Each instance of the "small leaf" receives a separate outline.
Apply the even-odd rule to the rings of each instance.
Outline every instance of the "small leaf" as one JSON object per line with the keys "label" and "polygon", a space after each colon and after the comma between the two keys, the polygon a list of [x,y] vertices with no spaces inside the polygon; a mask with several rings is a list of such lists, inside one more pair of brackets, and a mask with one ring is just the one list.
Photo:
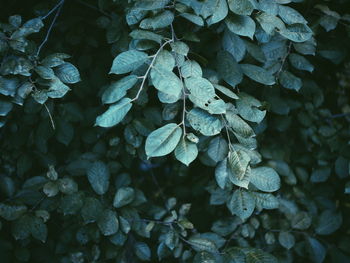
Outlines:
{"label": "small leaf", "polygon": [[115,82],[114,82],[103,92],[102,97],[102,101],[104,104],[108,104],[115,103],[126,95],[127,90],[131,89],[137,82],[137,76],[135,75],[129,75]]}
{"label": "small leaf", "polygon": [[97,224],[101,232],[104,236],[109,236],[114,234],[117,233],[117,232],[119,228],[119,223],[116,212],[108,209],[104,211],[103,211],[99,218],[97,222]]}
{"label": "small leaf", "polygon": [[213,161],[218,162],[224,160],[228,153],[228,149],[229,149],[228,145],[225,139],[220,136],[217,136],[211,140],[208,146],[208,150],[207,151],[208,155]]}
{"label": "small leaf", "polygon": [[303,24],[291,24],[293,25],[286,26],[286,28],[280,30],[279,33],[283,36],[292,41],[297,42],[304,42],[308,40],[312,37],[313,33],[312,31],[307,25]]}
{"label": "small leaf", "polygon": [[275,84],[275,79],[273,75],[271,74],[266,70],[260,67],[254,65],[248,64],[242,64],[240,65],[244,74],[253,80],[262,84],[267,85],[271,85]]}
{"label": "small leaf", "polygon": [[172,152],[176,147],[180,140],[182,134],[182,130],[178,125],[174,123],[170,123],[154,131],[147,137],[145,145],[146,154],[148,157],[152,157],[163,156],[168,154]]}
{"label": "small leaf", "polygon": [[96,125],[102,127],[111,127],[118,124],[118,123],[122,121],[132,106],[130,98],[123,98],[123,99],[116,103],[110,106],[106,112],[96,118]]}
{"label": "small leaf", "polygon": [[181,67],[181,71],[182,75],[184,78],[197,77],[202,77],[202,70],[200,66],[196,61],[190,60],[186,60]]}
{"label": "small leaf", "polygon": [[92,187],[97,194],[102,195],[106,193],[108,189],[109,185],[109,179],[110,175],[108,167],[102,162],[100,161],[95,161],[89,168],[87,172],[87,176],[90,183]]}
{"label": "small leaf", "polygon": [[227,205],[232,214],[234,214],[238,216],[243,220],[248,219],[246,218],[250,217],[254,210],[255,206],[255,201],[251,194],[249,192],[242,190],[236,190],[233,194]]}
{"label": "small leaf", "polygon": [[252,39],[254,35],[256,27],[254,20],[248,16],[235,15],[231,15],[225,19],[225,22],[229,30],[234,33],[242,36],[246,36]]}
{"label": "small leaf", "polygon": [[207,24],[210,25],[217,23],[225,19],[228,13],[228,8],[226,0],[218,0],[217,2],[216,0],[216,5],[213,11],[213,12],[212,16],[207,19]]}
{"label": "small leaf", "polygon": [[120,74],[122,74],[130,72],[136,69],[146,62],[148,58],[148,56],[146,53],[135,50],[129,50],[118,55],[113,61],[112,67],[109,73]]}
{"label": "small leaf", "polygon": [[175,149],[175,156],[177,160],[178,160],[187,166],[197,158],[198,153],[198,149],[196,144],[192,142],[190,142],[184,139],[181,139],[181,140]]}
{"label": "small leaf", "polygon": [[55,73],[58,78],[64,83],[69,84],[73,84],[78,82],[82,79],[80,79],[80,75],[78,69],[73,65],[71,63],[65,62],[65,63],[58,66],[54,68]]}
{"label": "small leaf", "polygon": [[229,152],[228,159],[228,167],[233,176],[239,180],[243,180],[249,165],[250,159],[249,155],[243,151],[239,150],[235,151],[235,150]]}
{"label": "small leaf", "polygon": [[246,263],[278,263],[277,259],[273,256],[271,254],[267,253],[260,249],[250,249],[246,252]]}
{"label": "small leaf", "polygon": [[196,108],[194,108],[187,114],[187,118],[192,128],[206,136],[212,136],[218,134],[219,134],[223,127],[223,124],[220,119],[200,109]]}
{"label": "small leaf", "polygon": [[335,213],[334,211],[330,210],[326,210],[321,213],[321,214],[318,220],[318,222],[315,230],[317,234],[322,235],[329,235],[333,233],[338,229],[339,229],[342,223],[342,217],[340,213]]}
{"label": "small leaf", "polygon": [[260,190],[263,191],[268,192],[272,192],[277,191],[280,187],[280,179],[278,175],[275,171],[275,170],[269,167],[259,167],[251,170],[251,176],[250,180],[252,184]]}
{"label": "small leaf", "polygon": [[131,203],[134,199],[135,195],[135,192],[133,188],[129,187],[122,187],[117,190],[117,191],[114,198],[113,205],[114,207],[119,208]]}
{"label": "small leaf", "polygon": [[188,241],[191,246],[192,246],[194,250],[199,251],[213,252],[217,252],[217,248],[214,242],[210,240],[205,238],[195,237],[191,237]]}
{"label": "small leaf", "polygon": [[249,121],[258,123],[262,121],[264,118],[266,114],[266,110],[262,110],[258,109],[263,105],[258,100],[249,95],[245,93],[241,92],[239,95],[240,99],[239,100],[238,99],[236,104],[238,112],[244,119]]}
{"label": "small leaf", "polygon": [[151,79],[153,84],[155,88],[164,93],[168,95],[174,96],[179,98],[181,94],[183,87],[181,80],[176,76],[173,72],[163,68],[158,67],[154,67],[151,71]]}
{"label": "small leaf", "polygon": [[142,242],[138,242],[136,243],[135,244],[135,253],[138,258],[143,261],[150,261],[151,259],[151,251],[149,247],[146,243]]}
{"label": "small leaf", "polygon": [[297,91],[299,91],[302,86],[302,80],[291,73],[287,71],[282,71],[279,77],[279,81],[281,85],[285,88]]}
{"label": "small leaf", "polygon": [[280,244],[285,248],[289,250],[290,249],[295,245],[295,239],[293,235],[289,232],[280,232],[278,238]]}
{"label": "small leaf", "polygon": [[279,202],[277,198],[271,194],[269,193],[253,192],[253,195],[255,199],[256,207],[259,209],[275,209],[279,207]]}
{"label": "small leaf", "polygon": [[254,9],[254,4],[249,0],[228,0],[228,4],[231,11],[236,14],[241,15],[251,15]]}
{"label": "small leaf", "polygon": [[162,36],[150,31],[138,29],[134,29],[129,35],[134,39],[143,40],[149,40],[154,41],[160,44],[161,44],[162,40],[163,40],[163,36]]}
{"label": "small leaf", "polygon": [[27,207],[23,205],[9,205],[1,203],[0,204],[0,216],[4,218],[6,220],[10,221],[14,220],[18,218],[22,215],[27,211]]}
{"label": "small leaf", "polygon": [[304,18],[299,12],[292,8],[288,6],[279,5],[278,12],[278,14],[281,18],[286,24],[297,24],[295,23],[307,24],[307,22]]}
{"label": "small leaf", "polygon": [[314,238],[308,237],[307,240],[310,247],[309,253],[314,263],[323,263],[326,256],[326,249],[319,241]]}
{"label": "small leaf", "polygon": [[242,71],[240,67],[231,54],[225,51],[222,51],[218,53],[217,58],[217,67],[219,75],[230,85],[234,87],[242,81],[243,76]]}
{"label": "small leaf", "polygon": [[153,17],[147,18],[141,21],[140,26],[140,28],[145,29],[150,29],[154,30],[166,27],[170,25],[173,22],[174,18],[174,14],[170,11],[166,10],[166,11],[160,13]]}
{"label": "small leaf", "polygon": [[314,68],[314,67],[307,59],[300,55],[293,53],[288,56],[289,60],[292,66],[296,68],[296,69],[303,70],[310,72],[313,72]]}

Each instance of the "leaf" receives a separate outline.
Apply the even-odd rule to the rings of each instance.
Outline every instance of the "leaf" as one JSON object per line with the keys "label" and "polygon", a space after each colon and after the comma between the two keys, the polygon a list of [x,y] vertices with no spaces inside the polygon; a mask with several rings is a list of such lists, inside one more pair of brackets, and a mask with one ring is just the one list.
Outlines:
{"label": "leaf", "polygon": [[304,42],[310,39],[312,39],[311,38],[313,34],[312,30],[306,25],[297,23],[298,24],[293,24],[285,27],[285,28],[280,30],[279,33],[283,36],[292,41],[297,42]]}
{"label": "leaf", "polygon": [[132,106],[130,98],[123,98],[118,102],[110,106],[107,111],[100,115],[96,118],[96,123],[95,125],[102,127],[111,127],[118,124],[118,123],[122,121]]}
{"label": "leaf", "polygon": [[216,263],[215,257],[212,254],[205,251],[201,251],[194,256],[193,263]]}
{"label": "leaf", "polygon": [[221,189],[225,189],[225,187],[228,181],[228,173],[227,162],[227,158],[217,164],[215,171],[215,178],[218,185]]}
{"label": "leaf", "polygon": [[192,142],[190,142],[184,139],[181,139],[179,143],[175,149],[175,156],[177,160],[178,160],[187,166],[197,158],[198,153],[198,149],[196,144]]}
{"label": "leaf", "polygon": [[255,201],[251,194],[249,192],[242,190],[235,190],[233,194],[227,205],[232,214],[234,214],[241,218],[243,220],[244,220],[250,217],[254,210],[255,206]]}
{"label": "leaf", "polygon": [[245,93],[241,92],[239,95],[240,98],[241,99],[237,100],[236,104],[238,112],[244,119],[249,121],[258,123],[262,121],[264,118],[266,114],[266,110],[262,110],[258,109],[263,105],[258,100],[249,95]]}
{"label": "leaf", "polygon": [[129,75],[115,82],[114,82],[103,92],[102,97],[102,103],[107,104],[115,103],[116,102],[125,96],[127,91],[133,87],[137,82],[137,80],[138,80],[136,75]]}
{"label": "leaf", "polygon": [[7,96],[9,96],[14,97],[18,88],[20,84],[17,78],[3,78],[1,75],[0,77],[0,94]]}
{"label": "leaf", "polygon": [[278,14],[281,18],[286,24],[297,24],[295,23],[307,24],[307,22],[304,18],[299,12],[292,8],[288,6],[279,5],[278,12]]}
{"label": "leaf", "polygon": [[155,60],[153,67],[154,67],[160,70],[164,70],[171,71],[174,69],[175,65],[175,59],[172,53],[166,50],[161,50],[158,54]]}
{"label": "leaf", "polygon": [[254,20],[247,16],[233,15],[231,15],[225,19],[225,22],[229,30],[234,33],[242,36],[246,36],[252,39],[254,35],[256,27]]}
{"label": "leaf", "polygon": [[271,194],[269,193],[253,192],[253,195],[255,199],[256,207],[259,209],[275,209],[279,207],[279,202],[277,198]]}
{"label": "leaf", "polygon": [[195,24],[199,26],[203,26],[204,24],[204,23],[203,19],[199,16],[193,14],[187,13],[181,13],[180,16]]}
{"label": "leaf", "polygon": [[116,212],[115,212],[111,210],[107,209],[103,211],[99,218],[97,222],[97,224],[101,232],[104,236],[109,236],[114,234],[117,233],[117,232],[119,228],[119,223]]}
{"label": "leaf", "polygon": [[291,221],[291,225],[294,229],[305,230],[309,228],[311,224],[312,220],[308,213],[304,212],[299,212],[294,215],[293,216]]}
{"label": "leaf", "polygon": [[242,71],[240,67],[231,54],[225,51],[222,51],[218,53],[217,58],[217,67],[219,75],[230,85],[234,87],[242,81],[243,76]]}
{"label": "leaf", "polygon": [[271,85],[275,84],[275,80],[274,76],[264,69],[260,67],[254,65],[248,64],[242,64],[240,65],[244,74],[253,80],[260,83],[267,85]]}
{"label": "leaf", "polygon": [[200,109],[196,108],[194,108],[186,116],[192,128],[206,136],[212,136],[220,133],[220,132],[223,127],[223,125],[220,119]]}
{"label": "leaf", "polygon": [[324,246],[317,240],[314,238],[308,237],[307,240],[310,247],[309,253],[314,263],[320,263],[324,262],[324,260],[326,256],[326,250]]}
{"label": "leaf", "polygon": [[251,170],[251,175],[250,180],[252,184],[260,190],[266,192],[272,192],[277,191],[280,187],[281,182],[279,177],[275,170],[269,167],[259,167]]}
{"label": "leaf", "polygon": [[109,185],[109,179],[110,175],[108,167],[102,162],[100,161],[96,161],[91,165],[87,171],[87,176],[90,183],[92,187],[97,194],[102,195],[106,193],[108,189]]}
{"label": "leaf", "polygon": [[73,65],[70,63],[66,62],[54,68],[54,71],[57,77],[64,83],[69,84],[73,84],[78,82],[82,79],[80,79],[80,75],[78,69]]}
{"label": "leaf", "polygon": [[234,177],[239,180],[243,180],[245,175],[247,171],[250,160],[249,155],[244,152],[245,151],[238,150],[236,151],[234,150],[229,152],[228,157],[228,167],[233,176]]}
{"label": "leaf", "polygon": [[226,0],[217,0],[216,3],[216,5],[213,11],[213,15],[207,19],[207,23],[209,26],[211,25],[219,22],[226,18],[226,17],[228,13],[228,8]]}
{"label": "leaf", "polygon": [[21,216],[27,211],[27,207],[23,205],[9,205],[2,203],[0,203],[0,216],[6,220],[11,221],[15,220]]}
{"label": "leaf", "polygon": [[244,252],[246,253],[246,263],[278,263],[277,259],[273,256],[271,254],[267,253],[260,249],[249,249],[248,252]]}
{"label": "leaf", "polygon": [[222,46],[224,50],[228,52],[234,57],[237,62],[241,61],[244,57],[246,53],[246,45],[245,43],[240,37],[228,30],[225,30],[222,40]]}
{"label": "leaf", "polygon": [[142,10],[152,10],[161,9],[165,7],[170,1],[171,0],[159,0],[155,1],[151,0],[143,0],[141,1],[137,1],[135,4],[135,8]]}
{"label": "leaf", "polygon": [[10,102],[6,101],[0,99],[0,116],[5,116],[12,110],[13,106],[14,105]]}
{"label": "leaf", "polygon": [[217,252],[217,248],[214,242],[210,240],[205,238],[195,237],[191,237],[188,241],[188,243],[192,246],[194,250],[199,251],[213,252]]}
{"label": "leaf", "polygon": [[175,41],[170,44],[173,52],[174,52],[181,55],[186,56],[187,56],[188,52],[189,52],[189,48],[188,45],[181,41]]}
{"label": "leaf", "polygon": [[280,232],[278,238],[280,244],[285,248],[289,250],[290,249],[295,245],[295,239],[293,235],[289,232]]}
{"label": "leaf", "polygon": [[60,142],[68,146],[72,140],[74,136],[74,128],[71,123],[68,122],[62,119],[59,119],[57,123],[56,139]]}
{"label": "leaf", "polygon": [[241,15],[251,15],[254,9],[254,4],[249,0],[228,0],[228,4],[231,11],[236,14]]}
{"label": "leaf", "polygon": [[149,40],[154,41],[160,44],[161,44],[162,40],[163,40],[163,36],[160,35],[150,31],[138,29],[134,29],[129,35],[134,39],[143,40]]}
{"label": "leaf", "polygon": [[180,140],[182,134],[182,130],[176,123],[170,123],[154,131],[150,134],[148,136],[145,143],[145,149],[147,157],[154,157],[163,156],[168,154],[172,152],[176,147]]}
{"label": "leaf", "polygon": [[103,207],[101,203],[98,199],[90,197],[89,197],[84,200],[84,204],[81,211],[81,215],[84,221],[84,223],[91,223],[97,221],[103,211]]}
{"label": "leaf", "polygon": [[302,80],[291,73],[287,71],[282,71],[279,77],[279,81],[282,86],[287,89],[296,90],[294,91],[299,91],[302,86]]}
{"label": "leaf", "polygon": [[153,84],[155,88],[164,93],[168,95],[174,96],[179,98],[181,94],[183,87],[181,80],[176,76],[173,72],[163,68],[158,67],[154,67],[151,71],[151,79]]}
{"label": "leaf", "polygon": [[229,149],[228,145],[225,139],[220,136],[217,136],[211,140],[208,146],[207,154],[213,161],[218,162],[224,160],[228,153],[228,149]]}
{"label": "leaf", "polygon": [[183,77],[186,78],[194,77],[195,78],[197,77],[201,78],[202,76],[202,70],[200,66],[196,61],[191,60],[187,60],[182,64],[181,68],[181,72]]}
{"label": "leaf", "polygon": [[335,213],[334,211],[330,210],[326,210],[324,211],[323,211],[318,219],[318,222],[315,229],[316,233],[320,235],[329,235],[333,233],[337,230],[339,229],[343,222],[342,217],[340,213]]}
{"label": "leaf", "polygon": [[245,138],[253,137],[256,135],[255,134],[252,128],[243,120],[236,114],[231,111],[227,111],[225,116],[229,127],[233,129],[233,131],[237,133],[241,136]]}
{"label": "leaf", "polygon": [[139,26],[143,29],[150,29],[154,30],[166,27],[170,25],[173,22],[174,18],[174,14],[170,11],[167,10],[158,14],[153,17],[142,20]]}
{"label": "leaf", "polygon": [[263,30],[269,35],[273,35],[275,31],[276,27],[279,30],[281,30],[285,28],[285,24],[277,17],[273,15],[263,12],[256,16],[257,21],[259,22]]}
{"label": "leaf", "polygon": [[292,66],[296,68],[296,69],[303,70],[310,72],[313,72],[314,68],[314,67],[307,59],[300,55],[293,53],[289,55],[288,58]]}
{"label": "leaf", "polygon": [[135,50],[130,50],[122,53],[117,56],[113,61],[112,67],[109,73],[118,74],[124,74],[132,71],[136,69],[146,62],[148,60],[148,56],[146,53]]}
{"label": "leaf", "polygon": [[146,243],[142,242],[136,242],[134,246],[136,256],[141,260],[144,261],[150,261],[151,259],[151,251],[149,247]]}
{"label": "leaf", "polygon": [[218,90],[222,93],[230,98],[235,99],[239,99],[239,97],[233,92],[229,89],[225,87],[220,85],[214,84],[214,88]]}
{"label": "leaf", "polygon": [[129,187],[122,187],[117,190],[117,191],[114,198],[113,205],[114,207],[119,208],[129,204],[134,200],[135,196],[135,192],[133,188]]}
{"label": "leaf", "polygon": [[27,214],[14,221],[12,232],[13,235],[16,240],[20,239],[21,240],[27,238],[31,235],[36,239],[40,240],[41,242],[45,243],[45,242],[47,238],[47,228],[42,219],[34,216],[32,215]]}

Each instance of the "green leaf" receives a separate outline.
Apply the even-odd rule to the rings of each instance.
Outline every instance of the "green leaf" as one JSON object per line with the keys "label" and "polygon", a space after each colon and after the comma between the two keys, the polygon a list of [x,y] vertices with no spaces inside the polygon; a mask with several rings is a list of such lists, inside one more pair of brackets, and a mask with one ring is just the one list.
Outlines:
{"label": "green leaf", "polygon": [[151,259],[151,251],[149,247],[146,243],[142,242],[136,242],[134,246],[136,256],[141,260],[144,261],[150,261]]}
{"label": "green leaf", "polygon": [[174,69],[175,65],[175,59],[171,52],[170,52],[166,50],[161,50],[158,54],[155,60],[153,67],[158,69],[160,70],[164,70],[171,71]]}
{"label": "green leaf", "polygon": [[251,175],[250,180],[252,184],[260,190],[266,192],[272,192],[276,191],[280,188],[280,184],[281,184],[279,176],[275,171],[275,170],[269,167],[259,167],[251,170]]}
{"label": "green leaf", "polygon": [[39,18],[35,18],[30,20],[29,20],[26,22],[17,30],[11,35],[11,39],[15,39],[16,40],[29,35],[33,33],[35,33],[39,32],[44,25],[41,19]]}
{"label": "green leaf", "polygon": [[224,50],[228,52],[234,57],[237,62],[241,61],[244,57],[246,53],[246,45],[245,43],[240,37],[228,30],[225,30],[222,40],[222,46]]}
{"label": "green leaf", "polygon": [[242,181],[247,171],[250,160],[250,156],[243,151],[239,150],[236,151],[234,150],[229,152],[227,162],[228,160],[228,167],[233,176],[234,177],[239,180]]}
{"label": "green leaf", "polygon": [[279,77],[279,81],[280,83],[284,88],[293,90],[298,91],[301,89],[302,85],[302,80],[291,73],[287,71],[282,71]]}
{"label": "green leaf", "polygon": [[178,160],[187,166],[197,158],[198,153],[198,149],[196,144],[192,142],[190,142],[183,138],[183,140],[182,138],[177,146],[176,145],[175,152],[175,156],[177,160]]}
{"label": "green leaf", "polygon": [[320,235],[329,235],[333,233],[337,230],[339,229],[343,222],[342,217],[340,213],[335,213],[334,211],[330,210],[327,210],[323,211],[318,219],[318,221],[317,225],[315,229],[316,233]]}
{"label": "green leaf", "polygon": [[297,24],[295,23],[307,24],[307,22],[304,18],[299,12],[292,8],[288,6],[279,5],[278,12],[278,14],[281,18],[286,24]]}
{"label": "green leaf", "polygon": [[22,215],[27,211],[27,207],[23,205],[9,205],[2,203],[0,203],[0,216],[4,218],[5,220],[12,221],[18,218]]}
{"label": "green leaf", "polygon": [[285,248],[289,250],[290,249],[295,245],[295,239],[293,235],[289,232],[280,232],[278,238],[280,244]]}
{"label": "green leaf", "polygon": [[160,13],[153,17],[142,20],[140,24],[140,28],[145,29],[150,29],[154,30],[166,27],[170,25],[173,22],[174,18],[174,14],[170,11],[166,10],[166,11]]}
{"label": "green leaf", "polygon": [[[70,89],[69,87],[62,82],[61,81],[61,80],[57,78],[50,80],[50,87],[48,91],[46,91],[46,96],[50,97],[51,98],[62,98]],[[43,91],[41,92],[45,94],[45,91]]]}
{"label": "green leaf", "polygon": [[41,78],[46,79],[54,79],[55,77],[55,73],[52,69],[52,68],[44,66],[40,66],[40,65],[34,68],[35,71]]}
{"label": "green leaf", "polygon": [[194,108],[186,116],[192,128],[206,136],[212,136],[220,133],[221,129],[223,128],[223,124],[219,118],[208,113],[200,109],[196,108]]}
{"label": "green leaf", "polygon": [[135,192],[133,188],[129,187],[122,187],[117,190],[117,191],[114,198],[113,205],[114,207],[119,208],[129,204],[134,200],[135,196]]}
{"label": "green leaf", "polygon": [[254,35],[256,27],[254,20],[248,16],[232,15],[225,19],[225,22],[229,30],[233,33],[237,34],[241,36],[246,36],[252,39]]}
{"label": "green leaf", "polygon": [[252,193],[255,199],[256,207],[259,209],[275,209],[279,207],[279,202],[277,198],[271,194],[269,193],[254,192]]}
{"label": "green leaf", "polygon": [[219,22],[226,18],[226,17],[228,13],[228,8],[226,0],[217,0],[216,3],[214,11],[212,16],[207,19],[207,23],[209,26],[211,25]]}
{"label": "green leaf", "polygon": [[236,14],[241,15],[251,15],[254,9],[254,3],[249,0],[228,0],[228,4],[231,11]]}
{"label": "green leaf", "polygon": [[148,56],[146,53],[135,50],[130,50],[122,53],[117,56],[113,61],[112,67],[109,73],[118,74],[124,74],[132,71],[136,69],[146,62],[148,60]]}
{"label": "green leaf", "polygon": [[66,54],[62,53],[53,53],[44,58],[41,62],[42,65],[46,67],[50,67],[51,68],[56,67],[65,63],[64,59],[70,58],[70,56]]}
{"label": "green leaf", "polygon": [[170,123],[152,132],[147,138],[145,144],[145,149],[147,157],[152,157],[163,156],[168,154],[172,152],[176,147],[180,140],[182,133],[182,131],[178,124]]}
{"label": "green leaf", "polygon": [[194,250],[199,251],[213,252],[217,252],[217,248],[214,242],[208,239],[199,237],[191,237],[188,241]]}
{"label": "green leaf", "polygon": [[66,62],[54,68],[54,71],[57,77],[64,83],[69,84],[73,84],[78,82],[82,79],[80,79],[80,75],[78,69],[73,65],[70,63]]}
{"label": "green leaf", "polygon": [[109,185],[109,179],[110,175],[108,167],[102,162],[100,161],[95,161],[89,168],[87,172],[87,176],[90,183],[92,187],[97,194],[102,195],[106,193],[108,189]]}
{"label": "green leaf", "polygon": [[188,52],[189,52],[189,48],[188,45],[181,41],[175,41],[170,44],[173,52],[174,52],[181,55],[186,56],[187,56]]}
{"label": "green leaf", "polygon": [[154,67],[151,71],[151,79],[154,86],[157,89],[163,93],[179,98],[181,94],[183,87],[181,80],[176,76],[173,72],[163,68],[158,67]]}
{"label": "green leaf", "polygon": [[243,120],[236,114],[231,111],[227,111],[225,116],[229,127],[233,129],[234,132],[245,138],[253,137],[256,135],[255,134],[252,128]]}
{"label": "green leaf", "polygon": [[118,124],[118,123],[122,121],[132,106],[130,98],[123,98],[123,99],[116,103],[110,106],[106,112],[96,118],[96,123],[95,125],[102,127],[111,127]]}
{"label": "green leaf", "polygon": [[228,148],[229,150],[228,144],[225,139],[220,136],[217,136],[211,140],[208,146],[207,154],[213,161],[218,162],[224,160],[228,153]]}
{"label": "green leaf", "polygon": [[113,210],[105,209],[100,215],[98,219],[97,224],[102,234],[102,235],[107,236],[113,235],[113,234],[117,233],[117,232],[119,228],[119,223],[116,212],[112,211]]}
{"label": "green leaf", "polygon": [[137,82],[137,80],[138,80],[136,75],[129,75],[115,82],[111,83],[111,85],[103,92],[102,97],[102,102],[105,104],[109,104],[117,102],[119,100],[125,96],[128,90],[132,88]]}
{"label": "green leaf", "polygon": [[236,190],[228,202],[227,205],[232,214],[234,214],[241,218],[243,220],[249,218],[252,214],[254,210],[255,206],[255,201],[251,194],[249,192],[242,190]]}
{"label": "green leaf", "polygon": [[195,79],[196,77],[201,78],[202,76],[202,70],[200,66],[196,61],[191,60],[187,60],[182,64],[181,68],[181,72],[183,77],[186,78],[194,77]]}
{"label": "green leaf", "polygon": [[271,74],[266,70],[260,67],[254,65],[248,64],[242,64],[240,65],[244,74],[253,80],[260,83],[267,85],[271,85],[275,84],[275,79],[273,75]]}
{"label": "green leaf", "polygon": [[250,249],[246,252],[246,263],[278,263],[277,259],[273,256],[271,254],[267,253],[260,249]]}
{"label": "green leaf", "polygon": [[285,28],[285,24],[282,21],[282,20],[275,16],[264,12],[262,12],[256,16],[257,21],[259,22],[263,30],[269,35],[273,35],[275,31],[276,27],[279,30],[281,30]]}
{"label": "green leaf", "polygon": [[261,102],[249,95],[245,93],[241,92],[239,95],[240,99],[238,100],[237,100],[236,104],[238,112],[244,119],[249,121],[258,123],[262,121],[266,115],[266,111],[265,110],[261,110],[258,108],[262,106]]}
{"label": "green leaf", "polygon": [[292,66],[296,68],[296,69],[303,70],[310,72],[313,72],[314,68],[314,67],[307,59],[300,55],[293,53],[288,56],[290,62]]}
{"label": "green leaf", "polygon": [[195,24],[199,26],[203,26],[204,24],[204,23],[203,19],[199,16],[193,14],[187,13],[181,13],[180,16]]}
{"label": "green leaf", "polygon": [[294,24],[287,26],[279,31],[280,34],[290,40],[296,42],[304,42],[312,38],[313,33],[312,31],[307,25],[297,23],[299,24]]}
{"label": "green leaf", "polygon": [[243,76],[242,71],[240,67],[231,54],[226,51],[222,51],[218,53],[217,58],[217,67],[219,75],[230,85],[234,87],[242,81]]}
{"label": "green leaf", "polygon": [[150,31],[138,29],[134,29],[129,35],[134,39],[141,40],[149,40],[154,41],[160,44],[161,44],[162,40],[163,40],[163,36],[160,35]]}

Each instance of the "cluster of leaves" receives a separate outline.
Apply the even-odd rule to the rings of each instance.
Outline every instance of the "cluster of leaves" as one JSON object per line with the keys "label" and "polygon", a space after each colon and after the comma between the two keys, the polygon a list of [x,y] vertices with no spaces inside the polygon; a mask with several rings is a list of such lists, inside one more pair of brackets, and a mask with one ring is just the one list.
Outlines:
{"label": "cluster of leaves", "polygon": [[[349,214],[348,200],[350,163],[349,134],[349,82],[344,64],[349,61],[344,43],[349,39],[349,16],[341,13],[344,3],[311,5],[288,0],[128,0],[99,0],[98,6],[80,1],[67,3],[63,0],[56,3],[40,3],[34,9],[39,17],[22,24],[20,16],[11,16],[8,23],[0,25],[0,107],[1,123],[0,220],[0,252],[6,262],[137,262],[141,261],[180,262],[291,262],[305,260],[316,262],[349,262],[350,258],[346,253],[350,242],[344,218]],[[44,21],[52,17],[42,38],[27,40],[27,35],[40,32]],[[39,60],[40,52],[46,41],[49,54]],[[70,57],[66,53],[72,54],[77,68],[64,60]],[[67,84],[76,84],[70,93]],[[336,39],[338,43],[330,43],[330,39]],[[54,101],[47,98],[63,98]]]}

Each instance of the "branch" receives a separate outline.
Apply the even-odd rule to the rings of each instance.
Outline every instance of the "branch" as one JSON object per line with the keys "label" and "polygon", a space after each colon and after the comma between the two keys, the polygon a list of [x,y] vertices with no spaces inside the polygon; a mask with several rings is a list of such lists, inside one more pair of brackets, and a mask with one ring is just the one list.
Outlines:
{"label": "branch", "polygon": [[58,8],[63,4],[64,0],[62,0],[58,2],[46,15],[42,16],[41,17],[42,20],[44,20],[49,16]]}

